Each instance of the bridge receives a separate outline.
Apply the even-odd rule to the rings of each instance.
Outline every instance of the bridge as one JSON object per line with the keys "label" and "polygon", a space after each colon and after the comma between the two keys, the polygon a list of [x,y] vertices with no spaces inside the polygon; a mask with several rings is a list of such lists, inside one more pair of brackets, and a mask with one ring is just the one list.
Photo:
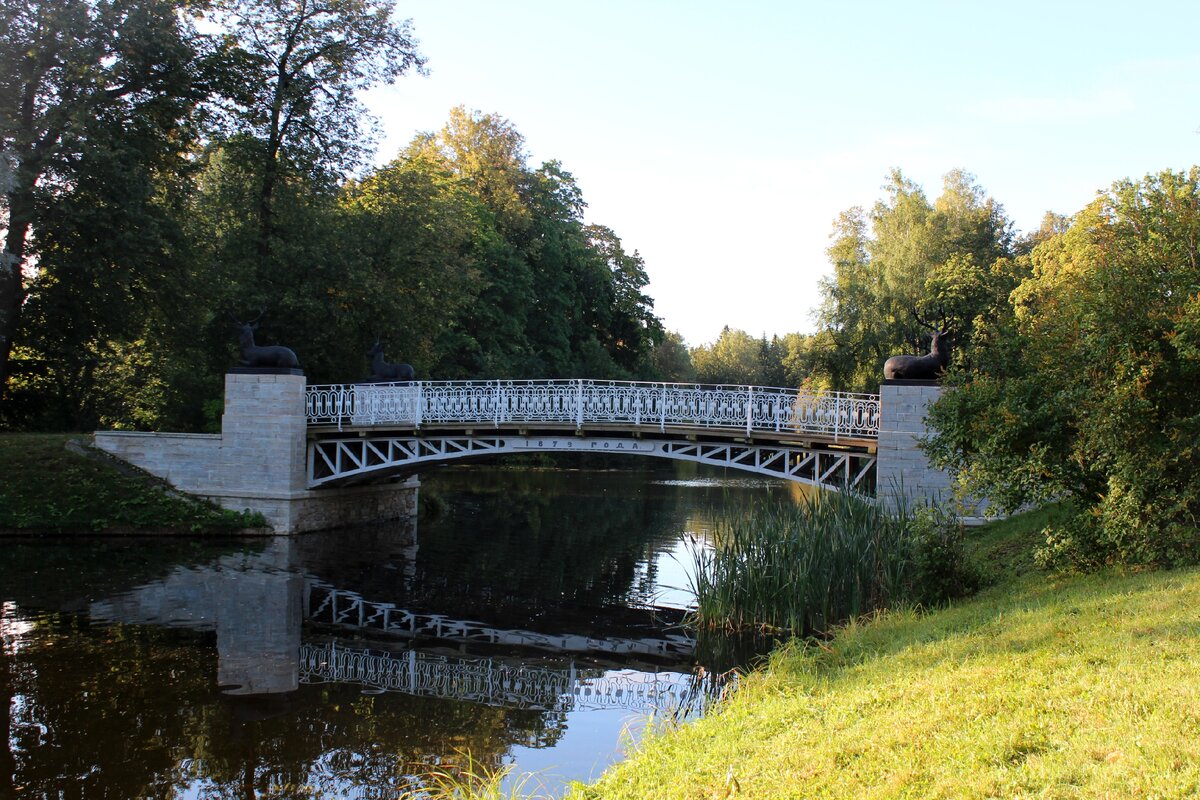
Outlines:
{"label": "bridge", "polygon": [[705,463],[835,489],[872,490],[881,407],[879,395],[805,391],[753,386],[724,386],[584,380],[531,380],[527,381],[429,382],[308,386],[305,393],[305,411],[309,432],[308,483],[311,488],[376,482],[436,464],[516,453],[543,452],[603,453],[648,456]]}
{"label": "bridge", "polygon": [[221,434],[96,432],[95,445],[187,491],[234,510],[250,509],[261,513],[276,532],[289,533],[358,524],[415,513],[419,471],[437,464],[531,452],[612,453],[690,461],[865,495],[879,495],[900,487],[909,500],[946,498],[950,493],[950,477],[932,467],[920,447],[927,407],[942,391],[934,382],[885,381],[879,394],[854,394],[760,387],[583,380],[512,380],[378,384],[309,385],[300,370],[242,369],[227,373]]}

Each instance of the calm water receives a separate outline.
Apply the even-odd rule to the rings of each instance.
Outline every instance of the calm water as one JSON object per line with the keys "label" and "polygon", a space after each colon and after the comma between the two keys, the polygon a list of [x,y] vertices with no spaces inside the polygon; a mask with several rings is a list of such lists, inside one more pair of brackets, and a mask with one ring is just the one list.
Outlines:
{"label": "calm water", "polygon": [[536,774],[541,789],[596,777],[655,716],[679,719],[702,713],[718,683],[713,677],[746,657],[729,641],[696,642],[680,624],[689,600],[687,538],[703,537],[708,509],[772,492],[786,500],[790,489],[768,481],[671,471],[527,471],[463,468],[424,476],[423,504],[436,512],[415,521],[291,538],[199,544],[151,539],[71,541],[0,541],[0,728],[6,729],[8,746],[0,752],[0,797],[77,798],[392,797],[419,786],[431,767],[455,769],[467,760]]}

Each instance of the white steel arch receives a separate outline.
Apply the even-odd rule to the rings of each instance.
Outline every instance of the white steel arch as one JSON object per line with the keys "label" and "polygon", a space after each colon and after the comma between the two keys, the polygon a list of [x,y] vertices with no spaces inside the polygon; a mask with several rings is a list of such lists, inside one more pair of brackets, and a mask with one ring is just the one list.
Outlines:
{"label": "white steel arch", "polygon": [[787,443],[752,443],[733,441],[695,441],[679,439],[612,438],[563,435],[522,436],[518,435],[455,435],[399,436],[380,433],[366,436],[347,436],[310,440],[308,457],[309,485],[315,487],[371,482],[412,471],[424,466],[466,459],[519,453],[544,452],[606,453],[656,457],[690,461],[750,472],[836,490],[866,490],[874,474],[875,454],[861,450],[821,448]]}

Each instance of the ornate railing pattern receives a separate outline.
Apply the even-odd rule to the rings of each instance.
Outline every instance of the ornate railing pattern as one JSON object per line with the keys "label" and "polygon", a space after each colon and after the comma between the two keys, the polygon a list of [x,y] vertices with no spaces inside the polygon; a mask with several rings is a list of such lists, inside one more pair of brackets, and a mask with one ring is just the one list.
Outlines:
{"label": "ornate railing pattern", "polygon": [[717,697],[727,680],[679,673],[609,672],[596,668],[577,669],[573,662],[564,668],[528,665],[489,658],[464,658],[435,655],[412,650],[401,653],[347,648],[332,643],[301,645],[299,675],[300,683],[336,682],[357,684],[380,691],[396,691],[411,695],[458,699],[499,707],[554,711],[617,708],[684,716],[701,712]]}
{"label": "ornate railing pattern", "polygon": [[305,397],[309,425],[405,425],[470,424],[495,426],[545,423],[561,425],[615,425],[662,430],[671,427],[705,428],[749,434],[827,434],[837,438],[876,438],[880,423],[879,395],[821,392],[751,386],[725,386],[586,380],[535,380],[521,381],[451,382],[415,382],[407,384],[357,384],[309,386]]}

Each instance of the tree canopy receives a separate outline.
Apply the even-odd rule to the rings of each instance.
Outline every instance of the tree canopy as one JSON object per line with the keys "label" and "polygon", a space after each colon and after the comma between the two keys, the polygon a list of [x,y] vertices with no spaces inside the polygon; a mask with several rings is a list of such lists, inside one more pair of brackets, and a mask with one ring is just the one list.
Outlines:
{"label": "tree canopy", "polygon": [[645,264],[610,227],[585,221],[583,191],[559,161],[530,164],[517,126],[500,115],[455,108],[443,129],[418,135],[387,164],[364,170],[373,142],[373,123],[358,99],[362,90],[426,68],[410,21],[396,22],[385,0],[226,0],[197,4],[175,0],[75,0],[3,6],[0,16],[0,147],[6,221],[4,272],[0,277],[4,425],[77,429],[99,426],[193,429],[211,426],[220,407],[221,375],[236,357],[231,319],[263,315],[260,341],[292,346],[312,382],[358,380],[370,372],[365,352],[378,337],[391,361],[410,361],[423,378],[658,376],[665,334],[648,298]]}
{"label": "tree canopy", "polygon": [[954,316],[955,332],[961,339],[992,295],[978,296],[983,289],[997,290],[986,278],[997,259],[1014,255],[1014,235],[1002,207],[978,186],[971,175],[957,170],[946,174],[941,196],[931,204],[920,187],[894,170],[884,186],[885,195],[869,213],[858,207],[849,209],[837,219],[828,253],[834,273],[823,281],[819,323],[828,338],[817,367],[834,389],[872,392],[878,385],[886,358],[904,352],[924,352],[928,337],[913,312],[929,317],[936,308]]}
{"label": "tree canopy", "polygon": [[1004,509],[1069,498],[1077,511],[1072,524],[1050,532],[1043,556],[1047,562],[1089,567],[1114,562],[1165,564],[1193,562],[1200,556],[1196,527],[1200,504],[1200,418],[1194,395],[1200,383],[1200,250],[1200,167],[1183,172],[1165,171],[1139,181],[1121,180],[1073,218],[1068,227],[1043,238],[1031,251],[1032,270],[1012,292],[1009,316],[993,329],[976,331],[972,367],[954,373],[949,393],[933,408],[932,421],[938,432],[929,449],[938,463],[957,471],[966,489],[990,497]]}

